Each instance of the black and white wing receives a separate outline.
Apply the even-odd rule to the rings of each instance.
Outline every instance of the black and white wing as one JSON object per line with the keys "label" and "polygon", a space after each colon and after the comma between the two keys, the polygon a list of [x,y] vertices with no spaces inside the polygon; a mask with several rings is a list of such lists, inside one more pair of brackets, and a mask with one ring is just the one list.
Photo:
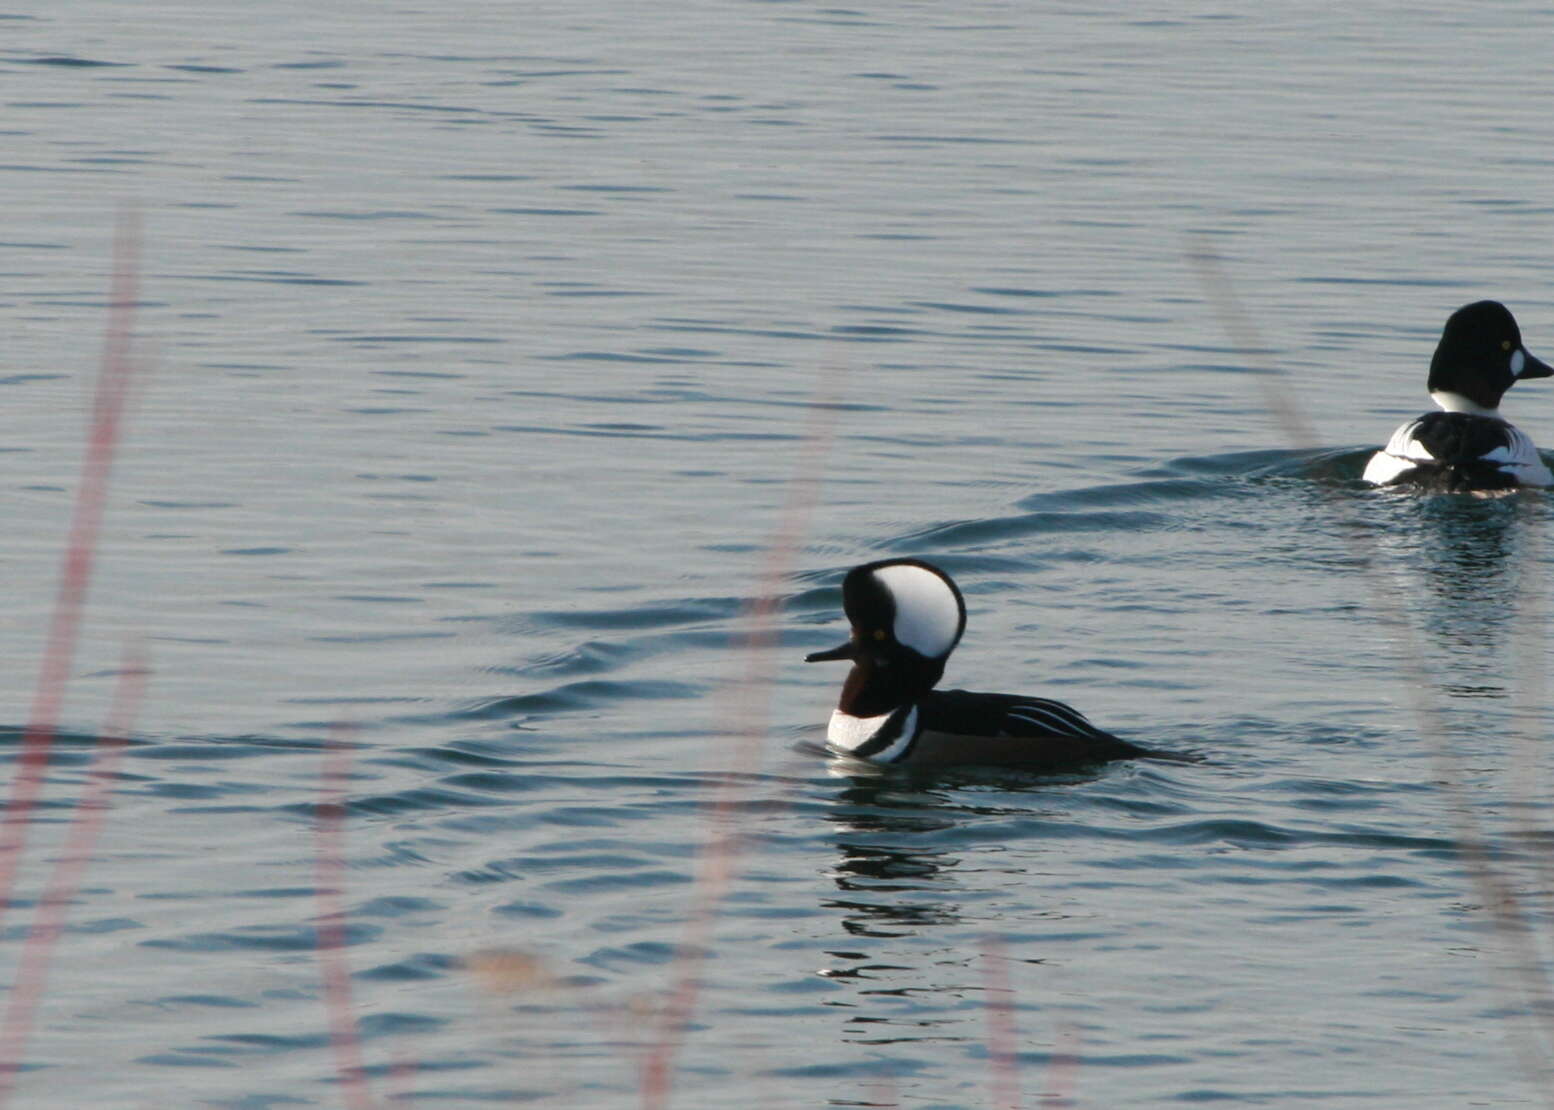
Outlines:
{"label": "black and white wing", "polygon": [[1385,447],[1369,460],[1362,479],[1377,485],[1412,482],[1464,489],[1491,489],[1554,484],[1554,479],[1530,438],[1510,423],[1493,416],[1458,412],[1432,412],[1406,423],[1396,430]]}
{"label": "black and white wing", "polygon": [[1135,758],[1154,754],[1096,727],[1080,712],[1062,702],[1041,698],[956,691],[934,691],[919,702],[922,726],[919,746],[936,743],[939,737],[954,737],[954,745],[968,756],[967,762],[1002,762],[1060,766],[1123,758]]}
{"label": "black and white wing", "polygon": [[1554,485],[1554,473],[1550,472],[1533,442],[1527,435],[1513,425],[1505,423],[1505,442],[1480,456],[1481,460],[1515,476],[1519,485],[1543,487]]}
{"label": "black and white wing", "polygon": [[1386,485],[1395,482],[1421,467],[1435,465],[1438,460],[1416,439],[1415,432],[1420,420],[1414,420],[1404,424],[1395,431],[1384,448],[1374,454],[1368,462],[1362,477],[1364,481],[1379,485]]}
{"label": "black and white wing", "polygon": [[1034,698],[1022,698],[1006,707],[1002,731],[1013,736],[1064,736],[1082,739],[1116,739],[1109,734],[1095,727],[1083,714],[1064,703],[1050,699]]}

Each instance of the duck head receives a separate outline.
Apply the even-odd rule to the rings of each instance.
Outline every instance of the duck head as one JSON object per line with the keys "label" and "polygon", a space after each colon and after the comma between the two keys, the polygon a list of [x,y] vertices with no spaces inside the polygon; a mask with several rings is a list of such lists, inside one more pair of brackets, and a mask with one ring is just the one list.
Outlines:
{"label": "duck head", "polygon": [[836,648],[807,655],[806,662],[849,660],[854,664],[845,683],[838,709],[855,717],[875,717],[926,694],[940,680],[946,662],[964,632],[967,611],[960,590],[945,572],[921,559],[889,559],[856,567],[847,574],[842,585],[844,611],[851,626],[850,639]]}
{"label": "duck head", "polygon": [[1500,302],[1486,300],[1463,306],[1449,317],[1431,362],[1428,388],[1437,405],[1446,410],[1495,414],[1504,392],[1521,379],[1554,376],[1554,368],[1531,355],[1524,347],[1519,327],[1510,311]]}

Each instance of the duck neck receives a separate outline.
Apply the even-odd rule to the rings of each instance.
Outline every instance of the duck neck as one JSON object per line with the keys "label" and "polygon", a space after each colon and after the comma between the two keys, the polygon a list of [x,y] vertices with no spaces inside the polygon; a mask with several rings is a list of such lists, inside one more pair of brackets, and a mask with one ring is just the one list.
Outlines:
{"label": "duck neck", "polygon": [[1498,417],[1498,397],[1494,399],[1495,403],[1487,406],[1480,401],[1489,400],[1486,395],[1476,400],[1458,392],[1447,390],[1433,390],[1430,395],[1436,404],[1444,411]]}
{"label": "duck neck", "polygon": [[858,718],[872,718],[888,714],[904,705],[912,703],[930,691],[942,675],[944,667],[943,660],[929,660],[913,655],[895,657],[883,663],[863,657],[857,661],[847,676],[838,706],[838,712]]}

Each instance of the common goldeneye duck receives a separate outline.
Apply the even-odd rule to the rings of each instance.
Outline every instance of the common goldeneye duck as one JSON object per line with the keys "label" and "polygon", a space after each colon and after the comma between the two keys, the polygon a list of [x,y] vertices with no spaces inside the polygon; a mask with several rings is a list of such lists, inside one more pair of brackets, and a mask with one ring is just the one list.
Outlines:
{"label": "common goldeneye duck", "polygon": [[1096,728],[1077,710],[1052,699],[933,689],[966,627],[966,608],[960,591],[945,571],[917,559],[888,559],[853,568],[843,580],[843,607],[851,626],[851,639],[836,648],[807,655],[806,662],[847,659],[853,663],[827,731],[828,746],[850,756],[875,762],[918,766],[999,765],[1055,769],[1108,760],[1159,755]]}
{"label": "common goldeneye duck", "polygon": [[1554,478],[1529,437],[1500,416],[1497,408],[1504,393],[1518,380],[1554,376],[1554,369],[1526,351],[1513,314],[1497,301],[1480,301],[1461,308],[1449,317],[1431,363],[1428,386],[1432,398],[1443,411],[1425,414],[1398,427],[1385,447],[1370,458],[1362,479],[1376,485],[1412,485],[1440,491],[1504,490],[1523,486],[1542,487],[1554,485]]}

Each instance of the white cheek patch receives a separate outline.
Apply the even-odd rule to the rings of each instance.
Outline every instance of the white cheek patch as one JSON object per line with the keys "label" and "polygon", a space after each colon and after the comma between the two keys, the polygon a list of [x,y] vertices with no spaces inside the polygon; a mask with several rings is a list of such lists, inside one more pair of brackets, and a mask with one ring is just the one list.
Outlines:
{"label": "white cheek patch", "polygon": [[903,563],[878,569],[872,572],[891,594],[896,610],[894,633],[898,642],[929,658],[944,656],[955,646],[961,626],[962,610],[956,595],[943,578],[925,568]]}
{"label": "white cheek patch", "polygon": [[1526,358],[1526,354],[1523,349],[1519,348],[1511,355],[1510,366],[1510,371],[1514,377],[1520,377],[1525,365]]}

